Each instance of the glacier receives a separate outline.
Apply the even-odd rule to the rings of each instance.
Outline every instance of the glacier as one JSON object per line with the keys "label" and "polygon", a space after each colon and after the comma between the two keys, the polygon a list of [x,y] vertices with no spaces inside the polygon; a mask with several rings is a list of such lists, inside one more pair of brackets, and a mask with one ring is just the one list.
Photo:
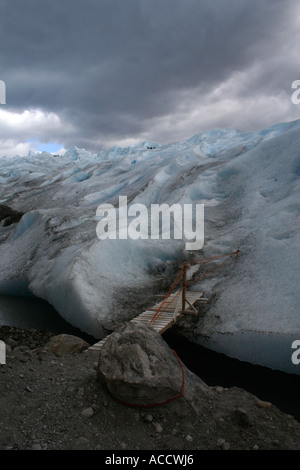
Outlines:
{"label": "glacier", "polygon": [[[116,147],[94,154],[84,149],[72,148],[60,157],[45,152],[0,159],[0,203],[25,213],[18,223],[0,227],[0,295],[33,295],[49,302],[66,321],[97,338],[101,338],[118,325],[138,314],[143,307],[155,302],[154,294],[170,285],[184,260],[214,256],[240,250],[239,261],[234,265],[230,264],[192,286],[193,290],[203,290],[210,301],[203,314],[186,329],[186,335],[195,341],[243,358],[241,339],[244,333],[249,357],[263,364],[270,364],[262,352],[263,346],[271,341],[269,356],[274,356],[274,349],[285,336],[286,371],[292,352],[290,345],[292,339],[300,339],[299,258],[300,121],[281,123],[260,131],[241,131],[233,129],[216,129],[199,133],[184,141],[165,144],[147,141],[124,148]],[[205,242],[201,252],[186,252],[184,240],[120,239],[99,240],[96,235],[97,218],[96,211],[100,204],[118,205],[119,196],[127,196],[129,203],[140,203],[148,207],[152,204],[205,204]],[[253,357],[254,334],[262,346]],[[191,269],[190,277],[196,273]]]}

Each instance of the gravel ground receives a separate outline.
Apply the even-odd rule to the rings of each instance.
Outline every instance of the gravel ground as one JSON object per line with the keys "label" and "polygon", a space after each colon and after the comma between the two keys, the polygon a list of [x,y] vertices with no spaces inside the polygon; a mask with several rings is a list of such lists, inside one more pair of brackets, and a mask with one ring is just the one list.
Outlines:
{"label": "gravel ground", "polygon": [[283,413],[270,403],[263,402],[253,395],[239,388],[210,387],[212,392],[201,405],[198,414],[187,414],[180,409],[180,399],[163,406],[151,408],[133,408],[122,405],[113,399],[103,384],[98,381],[96,376],[97,352],[87,351],[70,356],[60,357],[45,351],[44,346],[52,335],[48,332],[1,326],[0,331],[0,338],[8,344],[6,360],[6,364],[0,365],[0,450],[112,450],[116,451],[153,450],[178,450],[190,452],[200,450],[300,450],[300,424],[291,416]]}

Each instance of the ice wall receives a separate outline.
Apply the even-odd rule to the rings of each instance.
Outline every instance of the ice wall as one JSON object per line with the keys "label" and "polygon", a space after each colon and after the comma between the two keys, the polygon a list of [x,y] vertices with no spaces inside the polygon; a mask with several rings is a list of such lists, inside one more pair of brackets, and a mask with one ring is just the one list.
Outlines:
{"label": "ice wall", "polygon": [[28,285],[28,291],[52,304],[64,318],[82,330],[100,337],[132,314],[132,306],[164,278],[175,275],[174,266],[187,257],[184,240],[99,240],[96,235],[97,218],[96,211],[99,204],[109,203],[117,206],[119,195],[127,196],[129,203],[156,204],[205,204],[205,244],[200,253],[190,253],[189,256],[213,256],[241,249],[240,259],[235,268],[231,266],[193,287],[203,289],[213,298],[210,308],[193,328],[194,338],[206,335],[233,333],[247,331],[296,334],[300,337],[299,294],[299,226],[300,120],[290,123],[283,123],[258,132],[242,132],[232,129],[219,129],[197,134],[184,142],[165,145],[147,142],[121,149],[117,147],[96,155],[75,147],[59,158],[48,154],[31,154],[26,157],[0,158],[0,202],[26,213],[18,224],[0,228],[0,294],[17,292],[21,285]]}

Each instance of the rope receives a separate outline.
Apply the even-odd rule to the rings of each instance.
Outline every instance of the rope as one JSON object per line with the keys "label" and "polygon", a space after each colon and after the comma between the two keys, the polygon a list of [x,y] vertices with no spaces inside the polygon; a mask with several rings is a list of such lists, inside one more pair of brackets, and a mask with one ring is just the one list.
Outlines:
{"label": "rope", "polygon": [[185,380],[184,373],[184,369],[182,364],[175,350],[173,350],[174,353],[181,367],[182,373],[182,390],[180,394],[176,396],[166,400],[162,402],[150,404],[137,404],[125,402],[118,399],[112,395],[113,398],[118,402],[123,405],[133,407],[139,407],[143,408],[161,406],[171,402],[184,396]]}
{"label": "rope", "polygon": [[213,257],[205,258],[204,258],[200,260],[194,260],[186,262],[186,265],[198,264],[207,263],[207,262],[219,259],[226,257],[230,257],[234,255],[237,255],[238,257],[239,251],[240,250],[235,250],[237,251],[228,254],[218,255]]}
{"label": "rope", "polygon": [[[171,287],[166,295],[163,300],[160,306],[156,312],[151,320],[151,322],[156,320],[155,319],[160,315],[158,315],[164,304],[167,300],[178,283],[183,275],[183,271],[184,267],[183,265],[177,276]],[[177,297],[178,293],[177,295],[175,297]],[[172,299],[174,300],[176,298]],[[164,308],[163,312],[165,310]],[[166,306],[165,308],[167,308]]]}
{"label": "rope", "polygon": [[[155,313],[151,321],[151,322],[158,318],[164,310],[162,308],[167,299],[171,294],[180,280],[183,276],[184,271],[187,266],[194,264],[201,264],[219,259],[226,258],[222,263],[216,266],[212,269],[203,275],[186,283],[181,289],[174,297],[170,304],[174,301],[177,296],[189,285],[205,277],[213,272],[218,269],[234,256],[236,256],[236,262],[239,256],[239,250],[229,254],[216,256],[214,257],[204,259],[197,261],[197,260],[185,263],[182,267],[168,292],[157,311]],[[138,404],[125,402],[116,398],[112,395],[115,400],[121,404],[126,406],[144,408],[155,407],[164,405],[169,403],[184,396],[185,388],[185,384],[184,369],[182,364],[175,350],[173,351],[181,368],[182,374],[182,389],[181,393],[176,396],[166,400],[162,402],[149,404]]]}
{"label": "rope", "polygon": [[184,288],[204,278],[215,271],[220,268],[230,259],[234,256],[236,256],[235,265],[239,256],[239,250],[236,251],[228,254],[220,255],[208,258],[205,258],[201,260],[197,260],[185,262],[168,292],[157,310],[154,315],[150,322],[151,323],[157,320],[160,316],[166,309],[168,305],[163,309],[163,307],[169,297],[182,277],[183,275],[183,270],[188,266],[207,263],[211,261],[214,261],[219,259],[226,258],[222,263],[216,266],[210,270],[206,273],[197,278],[187,282],[185,284],[177,293],[172,300],[169,305],[174,302],[177,296],[181,294]]}
{"label": "rope", "polygon": [[[237,251],[227,255],[220,255],[222,256],[211,258],[214,259],[221,258],[227,256],[227,258],[221,263],[210,270],[206,273],[197,278],[187,282],[186,285],[187,286],[204,278],[210,274],[214,272],[218,269],[222,267],[226,262],[234,256],[236,256],[236,261],[237,261],[239,254],[239,250],[237,250]],[[200,264],[201,264],[201,262],[197,263]],[[210,258],[206,259],[209,260],[209,259]],[[209,261],[204,261],[207,262]]]}

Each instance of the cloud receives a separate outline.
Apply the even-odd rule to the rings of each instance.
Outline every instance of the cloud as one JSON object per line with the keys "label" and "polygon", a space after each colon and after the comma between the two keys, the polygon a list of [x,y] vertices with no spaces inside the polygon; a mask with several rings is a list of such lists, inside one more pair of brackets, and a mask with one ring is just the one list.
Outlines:
{"label": "cloud", "polygon": [[0,144],[1,154],[7,156],[22,155],[27,154],[29,150],[37,150],[40,142],[49,143],[53,142],[52,136],[56,136],[56,140],[63,141],[66,132],[73,133],[74,131],[70,125],[63,125],[59,116],[52,112],[45,112],[39,109],[29,110],[25,110],[21,112],[15,112],[0,108],[0,125],[1,133]]}
{"label": "cloud", "polygon": [[210,127],[260,128],[278,121],[300,118],[299,108],[291,103],[291,83],[299,77],[298,60],[300,9],[298,0],[217,0],[213,2],[194,0],[130,0],[63,0],[59,2],[34,0],[1,0],[0,41],[2,48],[0,62],[1,79],[5,81],[7,89],[7,105],[1,107],[7,114],[0,114],[0,140],[11,144],[11,153],[15,153],[14,146],[35,137],[45,143],[56,141],[66,148],[76,145],[96,152],[113,144],[132,143],[145,138],[163,142],[185,138]]}

